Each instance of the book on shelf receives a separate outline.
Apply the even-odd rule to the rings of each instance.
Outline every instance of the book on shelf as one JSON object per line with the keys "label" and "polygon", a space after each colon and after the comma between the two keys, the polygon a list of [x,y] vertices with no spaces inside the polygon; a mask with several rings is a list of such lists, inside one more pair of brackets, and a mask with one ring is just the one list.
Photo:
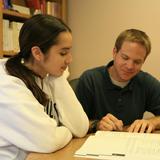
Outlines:
{"label": "book on shelf", "polygon": [[16,22],[12,21],[11,23],[10,21],[10,26],[11,30],[12,34],[11,32],[12,36],[13,48],[12,47],[13,52],[18,53],[19,51],[19,43],[18,39],[20,30],[23,24],[24,23]]}
{"label": "book on shelf", "polygon": [[57,16],[55,17],[60,17],[59,8],[59,4],[56,2],[47,1],[46,9],[46,13],[50,15]]}
{"label": "book on shelf", "polygon": [[17,11],[17,12],[25,14],[30,15],[30,8],[23,6],[22,6],[16,4],[12,4],[12,6],[13,10]]}
{"label": "book on shelf", "polygon": [[10,52],[10,51],[15,53],[19,52],[19,45],[18,38],[20,30],[23,24],[23,23],[11,21],[11,22],[8,20],[4,19],[3,22],[3,51]]}
{"label": "book on shelf", "polygon": [[3,22],[3,50],[7,51],[5,50],[10,47],[6,47],[9,46],[7,39],[10,39],[8,38],[9,36],[9,20],[4,19]]}
{"label": "book on shelf", "polygon": [[32,8],[36,10],[36,9],[40,10],[41,8],[40,1],[38,0],[26,0],[26,3],[27,7]]}
{"label": "book on shelf", "polygon": [[2,0],[2,4],[4,9],[11,9],[12,7],[12,5],[11,0]]}
{"label": "book on shelf", "polygon": [[4,9],[12,9],[10,10],[14,11],[25,14],[30,15],[30,8],[28,7],[16,4],[14,1],[8,0],[3,0],[2,3],[3,1],[2,5]]}
{"label": "book on shelf", "polygon": [[40,0],[40,8],[42,13],[45,14],[46,12],[46,0]]}
{"label": "book on shelf", "polygon": [[26,0],[26,3],[27,7],[31,8],[35,10],[35,13],[33,14],[37,13],[41,13],[45,14],[46,12],[46,0]]}

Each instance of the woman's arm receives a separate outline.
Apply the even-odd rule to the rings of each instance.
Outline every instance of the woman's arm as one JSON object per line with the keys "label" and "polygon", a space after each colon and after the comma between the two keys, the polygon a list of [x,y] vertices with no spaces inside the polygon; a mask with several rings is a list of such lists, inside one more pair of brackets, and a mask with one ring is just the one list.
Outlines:
{"label": "woman's arm", "polygon": [[4,146],[12,144],[24,150],[38,152],[42,152],[46,153],[55,151],[65,146],[71,139],[72,135],[69,129],[63,126],[58,127],[56,121],[48,116],[44,111],[44,107],[37,101],[29,89],[25,85],[22,81],[17,78],[11,76],[5,75],[0,75],[0,89],[1,87],[0,94],[0,127],[1,125],[0,139],[4,141],[4,144],[0,144],[2,146]]}
{"label": "woman's arm", "polygon": [[83,137],[87,133],[89,126],[89,122],[88,118],[83,109],[81,105],[77,99],[75,94],[68,82],[66,78],[66,73],[64,73],[64,75],[55,79],[54,81],[54,85],[55,99],[60,116],[60,120],[63,125],[70,129],[74,136],[79,137]]}

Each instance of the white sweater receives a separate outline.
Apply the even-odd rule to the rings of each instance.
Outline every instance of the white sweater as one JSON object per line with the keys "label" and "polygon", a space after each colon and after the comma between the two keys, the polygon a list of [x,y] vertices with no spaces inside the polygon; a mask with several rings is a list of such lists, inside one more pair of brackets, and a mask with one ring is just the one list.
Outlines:
{"label": "white sweater", "polygon": [[[68,73],[64,73],[61,77],[55,78],[50,76],[45,78],[43,88],[45,92],[49,95],[49,97],[55,101],[59,115],[59,120],[62,126],[57,126],[57,123],[55,119],[51,118],[44,112],[44,107],[36,99],[33,95],[31,91],[27,88],[23,81],[13,76],[8,75],[5,69],[4,65],[6,60],[2,59],[0,62],[0,160],[22,160],[26,158],[28,152],[37,152],[46,153],[53,152],[65,146],[71,139],[72,135],[78,137],[83,137],[87,133],[89,125],[88,119],[80,104],[77,99],[66,78]],[[40,84],[38,78],[36,83]]]}

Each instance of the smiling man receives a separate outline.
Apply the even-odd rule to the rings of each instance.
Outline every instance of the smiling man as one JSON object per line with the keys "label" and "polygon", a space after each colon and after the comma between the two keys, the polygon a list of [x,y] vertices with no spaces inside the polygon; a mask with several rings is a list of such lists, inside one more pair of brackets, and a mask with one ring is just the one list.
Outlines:
{"label": "smiling man", "polygon": [[[128,129],[129,132],[147,132],[149,133],[156,129],[160,129],[160,83],[158,80],[148,73],[141,71],[142,66],[151,50],[151,44],[149,38],[145,32],[135,29],[129,29],[124,31],[120,34],[116,40],[115,45],[113,49],[113,61],[109,62],[106,66],[99,67],[85,71],[80,78],[76,91],[76,94],[90,120],[90,131],[93,132],[97,130],[106,130],[110,131],[112,130],[119,131],[123,130],[123,126],[130,125]],[[147,120],[142,119],[145,111],[149,111],[156,115],[155,117]]]}

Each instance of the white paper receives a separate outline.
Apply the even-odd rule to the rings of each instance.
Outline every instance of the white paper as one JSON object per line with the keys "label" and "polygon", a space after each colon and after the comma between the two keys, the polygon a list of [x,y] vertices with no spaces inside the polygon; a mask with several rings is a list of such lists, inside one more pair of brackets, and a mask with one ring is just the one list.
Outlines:
{"label": "white paper", "polygon": [[141,160],[160,160],[160,134],[137,133],[119,132],[107,131],[99,131],[94,135],[89,137],[81,148],[77,151],[76,150],[75,156],[93,158],[99,159],[116,160],[136,160],[134,159]]}

